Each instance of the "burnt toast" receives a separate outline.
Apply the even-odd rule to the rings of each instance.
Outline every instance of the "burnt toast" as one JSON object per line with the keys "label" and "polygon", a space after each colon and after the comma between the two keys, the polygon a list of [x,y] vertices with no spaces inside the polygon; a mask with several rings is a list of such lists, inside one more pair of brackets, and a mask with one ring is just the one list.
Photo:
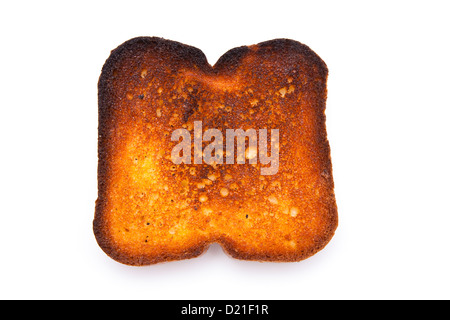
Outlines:
{"label": "burnt toast", "polygon": [[[157,37],[139,37],[127,41],[111,52],[102,69],[98,84],[99,125],[98,130],[98,190],[93,227],[98,245],[112,258],[127,265],[144,265],[196,257],[206,250],[211,243],[219,243],[226,253],[237,259],[283,262],[298,261],[311,256],[323,248],[333,236],[338,224],[330,152],[325,123],[326,86],[328,70],[322,59],[304,44],[288,39],[277,39],[229,50],[211,67],[201,49]],[[249,160],[262,155],[257,152],[249,155],[250,138],[246,140],[244,163],[236,161],[232,164],[226,163],[227,151],[215,154],[224,161],[195,163],[195,147],[189,155],[192,160],[177,164],[173,162],[173,150],[180,141],[172,138],[175,130],[184,129],[195,141],[195,132],[200,122],[202,135],[209,129],[216,129],[226,135],[227,130],[276,129],[279,135],[276,169],[272,174],[262,174],[265,164]],[[202,149],[209,142],[202,141]],[[274,145],[269,143],[272,154]]]}

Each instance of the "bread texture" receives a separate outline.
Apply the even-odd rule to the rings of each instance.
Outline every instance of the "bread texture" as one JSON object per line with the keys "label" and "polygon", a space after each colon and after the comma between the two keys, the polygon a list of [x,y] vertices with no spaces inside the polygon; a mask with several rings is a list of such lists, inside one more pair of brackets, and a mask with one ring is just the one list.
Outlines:
{"label": "bread texture", "polygon": [[[129,40],[113,50],[104,65],[98,83],[99,128],[98,133],[98,191],[93,228],[98,244],[111,258],[128,265],[145,265],[197,257],[212,243],[219,243],[230,256],[238,259],[280,262],[300,261],[311,256],[323,248],[334,235],[338,222],[329,146],[325,123],[326,85],[328,70],[321,58],[305,45],[289,39],[277,39],[229,50],[211,67],[202,51],[194,47],[156,37],[140,37]],[[279,156],[277,173],[266,175],[260,174],[264,164],[251,162],[249,154],[250,140],[246,141],[246,163],[187,163],[175,164],[171,155],[179,141],[173,141],[172,135],[175,129],[184,128],[194,137],[195,122],[200,122],[203,131],[214,128],[225,134],[227,129],[279,129]]]}

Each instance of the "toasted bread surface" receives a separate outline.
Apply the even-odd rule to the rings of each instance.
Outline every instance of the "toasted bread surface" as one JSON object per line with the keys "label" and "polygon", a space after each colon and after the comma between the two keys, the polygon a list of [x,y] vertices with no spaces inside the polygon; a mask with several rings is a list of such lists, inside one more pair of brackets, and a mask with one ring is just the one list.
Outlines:
{"label": "toasted bread surface", "polygon": [[[201,254],[212,243],[219,243],[229,255],[238,259],[285,262],[305,259],[323,248],[332,238],[338,222],[329,146],[326,133],[325,114],[327,66],[310,48],[293,40],[279,39],[233,49],[225,53],[212,67],[199,49],[176,42],[154,37],[140,37],[129,40],[112,51],[103,68],[98,85],[99,118],[98,141],[98,194],[94,222],[94,231],[98,244],[110,257],[124,264],[143,265],[195,257]],[[170,139],[174,130],[184,128],[194,135],[194,122],[202,121],[202,131],[214,128],[224,133],[229,129],[279,129],[279,171],[271,175],[261,175],[262,163],[228,164],[186,163],[174,164],[170,154],[178,142]]]}

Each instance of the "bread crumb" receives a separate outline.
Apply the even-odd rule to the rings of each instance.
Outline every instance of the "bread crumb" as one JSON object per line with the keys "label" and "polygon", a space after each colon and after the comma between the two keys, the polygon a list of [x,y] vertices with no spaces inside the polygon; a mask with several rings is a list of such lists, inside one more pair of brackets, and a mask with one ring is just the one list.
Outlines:
{"label": "bread crumb", "polygon": [[274,204],[278,204],[278,201],[276,197],[272,195],[267,198],[267,199],[270,203]]}
{"label": "bread crumb", "polygon": [[211,185],[213,182],[211,180],[207,179],[203,179],[203,183],[206,185]]}
{"label": "bread crumb", "polygon": [[208,207],[204,208],[203,207],[202,212],[203,214],[208,215],[212,213],[214,211],[210,208],[206,208]]}
{"label": "bread crumb", "polygon": [[197,188],[200,189],[204,189],[205,188],[205,184],[203,183],[197,183]]}
{"label": "bread crumb", "polygon": [[226,188],[222,188],[220,191],[221,196],[225,197],[229,195],[229,190]]}
{"label": "bread crumb", "polygon": [[256,158],[254,157],[257,157],[257,148],[253,146],[251,146],[246,149],[245,154],[246,159],[250,159],[249,160]]}
{"label": "bread crumb", "polygon": [[290,210],[290,214],[292,217],[296,217],[297,216],[299,211],[297,207],[291,207]]}
{"label": "bread crumb", "polygon": [[295,86],[291,85],[290,85],[288,89],[287,93],[291,93],[295,91]]}

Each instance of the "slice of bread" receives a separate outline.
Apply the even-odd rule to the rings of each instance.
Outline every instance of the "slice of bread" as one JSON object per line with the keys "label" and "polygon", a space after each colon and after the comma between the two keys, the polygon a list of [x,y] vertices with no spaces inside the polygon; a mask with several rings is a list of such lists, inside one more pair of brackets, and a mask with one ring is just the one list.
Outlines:
{"label": "slice of bread", "polygon": [[[212,67],[199,49],[176,42],[154,37],[140,37],[129,40],[113,50],[103,67],[98,86],[99,119],[98,140],[98,196],[93,227],[98,244],[112,258],[124,264],[143,265],[195,257],[203,253],[211,243],[219,243],[229,255],[238,259],[285,262],[302,260],[321,250],[332,238],[338,223],[329,147],[325,124],[327,66],[310,48],[293,40],[279,39],[229,50]],[[227,133],[238,128],[247,133],[256,132],[259,150],[254,150],[249,138],[239,150],[237,140],[234,155],[229,143],[225,146]],[[218,133],[223,133],[223,149],[215,144],[213,161],[206,161],[207,146],[219,141]],[[189,149],[177,149],[182,140],[174,133],[177,129],[189,134],[186,146],[201,142]],[[261,152],[264,138],[273,161],[269,163]],[[177,165],[174,156],[183,155],[184,162]],[[216,129],[213,136],[204,134],[210,129]],[[266,129],[267,135],[260,135]]]}

